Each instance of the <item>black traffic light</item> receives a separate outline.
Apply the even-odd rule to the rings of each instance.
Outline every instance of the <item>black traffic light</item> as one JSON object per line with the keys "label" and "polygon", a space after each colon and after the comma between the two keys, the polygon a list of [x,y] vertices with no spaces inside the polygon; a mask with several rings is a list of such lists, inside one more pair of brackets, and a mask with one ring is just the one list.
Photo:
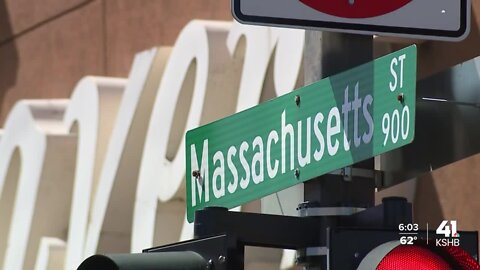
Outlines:
{"label": "black traffic light", "polygon": [[208,262],[201,256],[197,253],[193,252],[185,251],[183,252],[146,253],[136,254],[99,255],[95,255],[88,258],[78,267],[78,270],[159,270],[163,269],[176,270],[202,270],[207,269]]}

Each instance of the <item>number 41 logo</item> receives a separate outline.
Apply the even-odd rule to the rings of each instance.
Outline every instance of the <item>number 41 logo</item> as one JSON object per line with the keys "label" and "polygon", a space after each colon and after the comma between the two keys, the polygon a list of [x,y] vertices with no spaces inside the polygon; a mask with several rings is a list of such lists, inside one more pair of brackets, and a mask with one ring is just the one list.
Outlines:
{"label": "number 41 logo", "polygon": [[[457,221],[455,220],[447,221],[449,220],[444,220],[436,230],[436,234],[440,235],[444,235],[446,237],[458,237],[460,236],[458,232],[457,231]],[[450,224],[450,225],[447,224],[451,223]]]}

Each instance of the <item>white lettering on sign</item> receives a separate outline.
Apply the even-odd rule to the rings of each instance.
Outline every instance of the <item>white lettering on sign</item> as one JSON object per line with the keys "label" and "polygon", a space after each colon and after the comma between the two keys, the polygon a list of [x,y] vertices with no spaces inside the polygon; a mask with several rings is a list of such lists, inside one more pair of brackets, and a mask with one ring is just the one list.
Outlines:
{"label": "white lettering on sign", "polygon": [[400,85],[400,89],[403,88],[403,62],[406,58],[406,57],[405,53],[397,58],[393,58],[390,65],[390,71],[393,78],[393,82],[392,80],[389,85],[390,87],[390,91],[394,92],[397,88],[398,80]]}
{"label": "white lettering on sign", "polygon": [[[184,189],[184,156],[183,136],[186,130],[255,105],[266,95],[279,95],[289,92],[297,86],[303,54],[303,31],[245,26],[228,22],[193,21],[181,33],[173,49],[166,47],[149,50],[136,56],[128,80],[115,78],[87,77],[79,82],[70,100],[23,101],[16,105],[8,117],[0,143],[0,233],[0,260],[4,269],[75,270],[82,260],[94,253],[138,252],[144,248],[191,238],[193,234],[192,226],[185,222]],[[316,126],[327,123],[318,115],[313,119],[306,119],[294,124],[285,122],[292,131],[284,143],[279,130],[272,131],[266,141],[259,138],[230,147],[228,151],[214,153],[214,172],[211,178],[205,174],[208,155],[208,142],[191,150],[196,152],[197,167],[203,180],[213,183],[213,195],[217,198],[274,177],[285,168],[279,159],[264,159],[272,149],[286,143],[299,149],[310,142],[295,141],[294,129],[305,130],[309,135],[313,131],[319,142],[318,148],[313,152],[313,158],[321,158],[325,147],[324,136]],[[308,165],[312,153],[302,152],[283,161],[290,166],[291,160],[298,159]],[[198,181],[193,192],[204,194],[196,199],[208,199],[208,186]],[[287,268],[294,263],[290,252],[282,261],[282,268]],[[241,160],[242,168],[233,165],[235,160]],[[247,160],[246,153],[253,153],[253,160]]]}
{"label": "white lettering on sign", "polygon": [[[341,152],[346,152],[350,150],[349,142],[354,141],[353,147],[357,148],[364,144],[370,143],[374,130],[371,108],[373,101],[372,95],[368,94],[363,97],[359,97],[359,83],[357,82],[354,87],[353,100],[350,101],[348,86],[344,92],[344,103],[341,107],[344,119],[353,119],[353,134],[341,133],[341,121],[340,108],[335,106],[326,111],[317,113],[315,118],[309,117],[291,122],[285,109],[282,114],[277,116],[276,128],[265,133],[269,136],[264,139],[260,136],[255,136],[252,141],[240,141],[239,156],[239,161],[229,158],[229,174],[234,175],[234,180],[239,170],[241,175],[240,184],[242,189],[247,189],[251,185],[258,185],[266,179],[273,180],[277,174],[279,165],[282,175],[295,169],[295,163],[303,167],[311,163],[312,158],[318,161],[322,160],[325,145],[330,156],[334,156]],[[191,152],[192,175],[197,175],[191,178],[192,205],[196,207],[198,200],[205,203],[210,200],[207,190],[211,179],[214,189],[213,193],[216,199],[220,199],[226,195],[225,188],[225,157],[232,157],[230,152],[237,153],[237,145],[228,145],[223,151],[209,152],[208,138],[203,141],[202,153],[198,154],[200,145],[191,144],[189,147]],[[280,162],[272,156],[272,145],[281,149]],[[359,130],[359,121],[363,121],[367,124],[367,128],[362,134]],[[315,151],[311,152],[312,137],[315,137],[317,146]],[[208,164],[214,164],[213,174],[209,176]],[[229,194],[235,193],[236,189],[228,189]],[[327,114],[327,121],[324,122],[323,114]],[[237,168],[235,164],[241,164],[242,168]],[[302,136],[302,130],[306,131],[305,136]],[[268,173],[264,175],[265,168]]]}
{"label": "white lettering on sign", "polygon": [[[200,199],[203,197],[202,194],[205,194],[204,198],[205,202],[209,202],[209,192],[208,188],[209,188],[208,159],[208,140],[204,140],[203,149],[200,156],[198,155],[196,150],[195,145],[191,145],[191,149],[192,155],[191,157],[192,167],[193,170],[198,172],[198,176],[194,177],[194,181],[192,184],[192,194],[199,194]],[[192,200],[192,204],[195,205],[197,204],[196,200],[196,196],[193,196]],[[199,165],[198,161],[198,156],[199,156],[201,161]],[[203,187],[205,187],[205,192],[203,192]]]}
{"label": "white lettering on sign", "polygon": [[[404,106],[401,112],[396,108],[392,113],[385,113],[382,118],[382,132],[384,135],[384,139],[383,144],[384,146],[390,143],[394,144],[398,142],[399,138],[406,139],[409,133],[410,123],[410,109],[408,106]],[[391,61],[390,68],[392,79],[389,84],[390,91],[394,92],[398,90],[398,96],[399,102],[403,102],[403,93],[399,91],[403,88],[404,59],[405,60],[407,55],[403,54],[398,57],[394,57]]]}

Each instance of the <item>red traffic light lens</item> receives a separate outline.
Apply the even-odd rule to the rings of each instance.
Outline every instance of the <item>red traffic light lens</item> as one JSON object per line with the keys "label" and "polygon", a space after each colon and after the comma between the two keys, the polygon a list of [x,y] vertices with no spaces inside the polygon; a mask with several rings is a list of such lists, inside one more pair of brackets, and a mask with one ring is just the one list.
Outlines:
{"label": "red traffic light lens", "polygon": [[463,270],[480,270],[480,266],[477,261],[473,258],[472,259],[471,255],[461,248],[459,247],[451,246],[447,246],[449,247],[444,247],[444,250],[446,250]]}
{"label": "red traffic light lens", "polygon": [[[431,270],[454,270],[458,269],[463,270],[480,270],[479,264],[465,251],[459,247],[455,247],[451,246],[442,248],[437,252],[427,246],[421,245],[400,245],[389,252],[380,262],[376,269],[379,270],[416,270],[420,269]],[[447,263],[449,259],[454,265],[455,263],[461,268],[453,268],[451,263]],[[445,253],[441,255],[438,253]]]}
{"label": "red traffic light lens", "polygon": [[430,270],[452,270],[451,266],[441,257],[428,249],[421,246],[409,245],[403,245],[395,248],[383,258],[379,264],[376,269],[379,270],[417,270],[421,269]]}

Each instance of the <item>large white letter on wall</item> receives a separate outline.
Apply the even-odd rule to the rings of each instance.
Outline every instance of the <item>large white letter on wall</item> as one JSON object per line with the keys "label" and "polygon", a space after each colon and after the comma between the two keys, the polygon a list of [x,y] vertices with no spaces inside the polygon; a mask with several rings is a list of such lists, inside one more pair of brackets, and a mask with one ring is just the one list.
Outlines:
{"label": "large white letter on wall", "polygon": [[[66,269],[75,269],[80,263],[84,255],[84,248],[87,226],[91,209],[91,201],[95,194],[99,176],[108,142],[110,138],[113,124],[117,114],[119,105],[126,83],[125,79],[94,77],[89,76],[82,79],[77,85],[72,95],[70,104],[64,118],[64,124],[67,130],[78,136],[74,186],[68,231],[66,255]],[[58,242],[54,247],[58,249]],[[39,264],[39,268],[43,266]]]}
{"label": "large white letter on wall", "polygon": [[[65,133],[62,120],[65,109],[68,104],[68,100],[25,100],[17,103],[7,118],[4,134],[0,143],[0,188],[2,200],[2,210],[0,224],[2,235],[0,239],[0,258],[3,263],[3,269],[18,270],[33,269],[41,236],[62,237],[67,229],[72,189],[76,137]],[[11,170],[7,169],[13,161]],[[5,207],[11,207],[12,211]]]}
{"label": "large white letter on wall", "polygon": [[[182,30],[173,48],[161,47],[140,53],[136,56],[128,79],[97,77],[86,77],[78,83],[70,102],[63,100],[20,101],[12,111],[0,140],[0,265],[6,270],[75,270],[83,259],[94,253],[137,252],[152,246],[189,239],[193,236],[192,224],[185,223],[185,131],[253,106],[259,103],[291,91],[302,84],[302,66],[304,31],[239,25],[231,22],[193,21]],[[246,262],[247,268],[278,265],[280,256],[279,252],[268,255],[257,253]],[[278,194],[284,209],[294,209],[293,200],[283,200],[302,194],[301,189],[296,188]],[[263,200],[261,210],[257,201],[249,210],[257,211],[274,208],[274,212],[282,207],[276,198]],[[291,267],[292,256],[283,256],[282,268]]]}
{"label": "large white letter on wall", "polygon": [[130,244],[134,198],[137,182],[139,166],[149,118],[160,79],[170,52],[170,48],[156,48],[140,54],[135,58],[116,118],[114,120],[114,125],[100,175],[97,191],[92,205],[91,220],[88,227],[84,255],[85,257],[98,252],[125,252],[129,250]]}
{"label": "large white letter on wall", "polygon": [[[193,21],[183,29],[176,42],[169,62],[162,79],[151,118],[143,155],[136,200],[132,239],[132,251],[138,252],[142,249],[153,245],[153,240],[157,238],[156,244],[179,240],[184,219],[183,215],[178,213],[185,213],[184,198],[185,159],[184,146],[184,135],[187,130],[230,114],[234,112],[236,101],[236,94],[239,77],[240,61],[236,62],[232,61],[225,42],[231,26],[231,22],[219,22]],[[158,199],[163,203],[157,208]]]}

